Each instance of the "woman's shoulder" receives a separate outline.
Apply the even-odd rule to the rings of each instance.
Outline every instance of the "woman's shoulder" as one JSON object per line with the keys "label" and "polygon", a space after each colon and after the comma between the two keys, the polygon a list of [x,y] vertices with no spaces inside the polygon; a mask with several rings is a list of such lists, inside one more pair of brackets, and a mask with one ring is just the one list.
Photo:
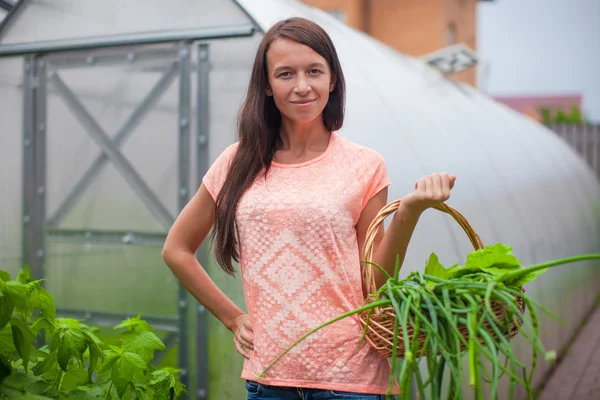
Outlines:
{"label": "woman's shoulder", "polygon": [[224,150],[222,151],[220,156],[223,157],[233,157],[235,154],[239,146],[239,141],[236,141],[226,146]]}
{"label": "woman's shoulder", "polygon": [[384,162],[382,155],[377,151],[367,145],[360,144],[354,141],[342,136],[338,134],[337,137],[340,148],[342,150],[342,154],[350,158],[357,158],[365,161],[369,163],[376,162]]}
{"label": "woman's shoulder", "polygon": [[213,164],[220,165],[229,165],[231,161],[234,157],[236,153],[239,146],[239,142],[237,141],[233,143],[226,146],[221,152],[217,154]]}
{"label": "woman's shoulder", "polygon": [[222,150],[217,155],[209,169],[209,174],[216,175],[221,175],[226,174],[239,146],[239,142],[237,141],[233,143],[228,145]]}

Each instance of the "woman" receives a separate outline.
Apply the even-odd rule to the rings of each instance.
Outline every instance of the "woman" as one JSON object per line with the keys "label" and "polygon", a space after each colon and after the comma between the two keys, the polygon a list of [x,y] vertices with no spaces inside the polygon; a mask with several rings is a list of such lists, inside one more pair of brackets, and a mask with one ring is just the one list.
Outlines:
{"label": "woman", "polygon": [[[387,202],[387,188],[390,183],[384,161],[378,153],[341,137],[335,132],[343,126],[345,81],[333,43],[321,27],[305,19],[293,18],[276,23],[264,36],[255,59],[247,95],[238,120],[239,140],[224,151],[207,172],[198,191],[178,217],[168,235],[163,251],[164,260],[184,286],[232,332],[236,349],[245,358],[242,378],[246,380],[248,399],[383,399],[387,389],[390,370],[389,363],[365,343],[358,347],[362,331],[356,319],[347,318],[309,337],[284,357],[259,380],[259,373],[295,340],[310,329],[331,318],[361,305],[366,295],[361,275],[360,251],[370,222]],[[387,231],[381,228],[377,235],[374,261],[392,274],[398,254],[402,260],[418,219],[423,211],[448,199],[456,177],[438,173],[423,177],[416,183],[414,192],[404,197]],[[233,261],[239,262],[248,314],[244,313],[217,288],[198,263],[194,254],[212,227],[215,240],[214,249],[217,262],[229,274],[234,274]],[[384,284],[384,277],[375,270],[377,284]]]}

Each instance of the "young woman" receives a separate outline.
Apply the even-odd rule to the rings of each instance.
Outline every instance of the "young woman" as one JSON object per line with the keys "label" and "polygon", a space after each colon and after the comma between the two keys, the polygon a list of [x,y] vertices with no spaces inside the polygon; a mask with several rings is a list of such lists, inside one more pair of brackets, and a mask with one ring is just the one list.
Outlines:
{"label": "young woman", "polygon": [[[247,95],[238,119],[239,140],[224,151],[207,172],[198,191],[178,217],[168,235],[163,251],[164,261],[192,295],[232,331],[236,349],[245,358],[242,378],[246,380],[248,399],[383,399],[387,389],[390,370],[388,362],[365,343],[358,347],[362,331],[356,319],[347,318],[311,336],[284,357],[259,380],[259,373],[296,339],[321,323],[362,304],[365,296],[361,273],[361,250],[369,224],[387,201],[388,174],[384,160],[374,151],[349,141],[336,133],[342,126],[344,114],[345,80],[333,43],[321,27],[305,19],[294,18],[276,23],[264,36],[255,59]],[[377,235],[374,261],[392,273],[397,255],[403,258],[417,221],[423,211],[448,199],[455,175],[433,173],[418,180],[414,192],[404,197],[387,231],[381,228]],[[226,273],[234,275],[234,261],[239,262],[248,315],[220,291],[198,263],[194,253],[213,228],[215,258]],[[384,278],[375,270],[377,284],[384,284]]]}

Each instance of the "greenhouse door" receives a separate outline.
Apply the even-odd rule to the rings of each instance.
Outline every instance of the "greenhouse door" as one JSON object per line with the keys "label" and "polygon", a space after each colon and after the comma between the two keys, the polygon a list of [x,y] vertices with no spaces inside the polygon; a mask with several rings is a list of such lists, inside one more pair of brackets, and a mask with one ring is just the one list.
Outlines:
{"label": "greenhouse door", "polygon": [[[31,266],[34,277],[48,278],[46,285],[56,298],[58,316],[84,319],[89,324],[110,328],[141,312],[142,318],[153,326],[167,347],[161,358],[176,347],[177,366],[182,370],[180,377],[192,398],[204,399],[207,395],[208,374],[205,324],[206,312],[202,306],[192,310],[190,297],[161,260],[160,253],[166,234],[178,212],[185,206],[207,168],[208,116],[208,45],[184,43],[101,48],[27,56],[25,63],[24,96],[24,149],[23,263]],[[193,327],[189,322],[193,311],[197,312],[196,340],[189,340]],[[195,382],[190,382],[190,356],[197,353],[194,372]]]}

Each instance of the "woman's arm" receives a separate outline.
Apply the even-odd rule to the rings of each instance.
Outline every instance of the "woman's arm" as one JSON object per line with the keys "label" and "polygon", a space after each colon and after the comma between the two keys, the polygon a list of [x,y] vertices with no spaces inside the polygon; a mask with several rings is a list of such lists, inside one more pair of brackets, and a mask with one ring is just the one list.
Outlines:
{"label": "woman's arm", "polygon": [[[446,201],[450,196],[450,191],[456,179],[455,175],[450,176],[445,173],[425,176],[416,183],[414,192],[402,198],[398,209],[394,215],[389,227],[384,233],[383,223],[375,236],[373,261],[387,271],[389,275],[393,275],[396,263],[396,259],[399,255],[401,266],[405,258],[407,248],[421,214],[427,209]],[[363,211],[357,225],[357,232],[361,255],[368,227],[381,209],[387,204],[388,192],[386,188],[372,198]],[[375,267],[374,272],[376,287],[380,287],[385,283],[386,277]]]}
{"label": "woman's arm", "polygon": [[168,233],[162,252],[163,259],[173,273],[190,293],[231,331],[236,335],[236,340],[240,340],[245,346],[251,349],[252,345],[251,337],[245,332],[240,332],[239,327],[243,324],[249,331],[251,328],[244,312],[225,295],[215,284],[196,259],[195,253],[210,231],[214,223],[215,209],[215,203],[205,186],[201,185],[198,191],[181,212]]}

